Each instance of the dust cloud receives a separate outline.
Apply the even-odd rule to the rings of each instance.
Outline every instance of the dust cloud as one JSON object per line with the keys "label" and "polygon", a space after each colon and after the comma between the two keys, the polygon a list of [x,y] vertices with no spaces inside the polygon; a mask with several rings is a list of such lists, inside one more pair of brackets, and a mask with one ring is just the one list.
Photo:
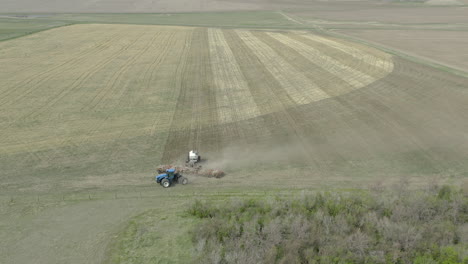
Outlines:
{"label": "dust cloud", "polygon": [[305,152],[304,147],[295,143],[287,144],[283,143],[279,145],[271,146],[234,146],[224,148],[219,154],[211,153],[206,153],[208,158],[204,160],[206,167],[219,168],[224,170],[237,169],[240,167],[250,167],[258,165],[262,165],[297,162],[304,160]]}

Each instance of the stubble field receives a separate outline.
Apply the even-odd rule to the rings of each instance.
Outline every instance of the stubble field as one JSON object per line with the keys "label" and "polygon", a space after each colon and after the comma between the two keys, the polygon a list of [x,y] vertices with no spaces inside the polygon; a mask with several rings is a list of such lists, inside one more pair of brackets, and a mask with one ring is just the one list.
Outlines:
{"label": "stubble field", "polygon": [[[195,198],[217,201],[239,197],[259,197],[279,195],[297,195],[301,190],[365,188],[372,184],[391,184],[403,178],[414,186],[432,181],[466,184],[468,147],[468,94],[466,79],[356,43],[312,32],[206,28],[166,26],[82,24],[53,29],[0,43],[0,65],[8,65],[0,69],[0,218],[0,263],[23,263],[33,259],[38,263],[101,263],[112,256],[111,263],[135,263],[140,259],[150,259],[164,263],[187,262],[193,253],[187,232],[194,224],[192,219],[184,217],[182,211]],[[158,164],[180,161],[191,148],[197,148],[207,160],[205,165],[225,169],[228,175],[221,179],[189,177],[190,185],[164,189],[152,182]],[[121,240],[134,239],[146,231],[141,229],[142,223],[166,223],[152,226],[152,241],[137,241],[138,252],[113,247]],[[179,249],[172,247],[176,243],[184,245]]]}
{"label": "stubble field", "polygon": [[[3,189],[19,186],[46,191],[58,187],[94,187],[104,185],[146,184],[156,164],[179,161],[188,149],[198,149],[214,164],[227,167],[230,160],[245,159],[243,152],[259,156],[254,159],[265,162],[299,163],[303,166],[323,166],[318,161],[322,155],[316,149],[328,141],[313,139],[323,133],[308,133],[305,126],[325,118],[307,108],[367,87],[391,74],[395,65],[391,56],[374,49],[304,32],[274,32],[150,26],[75,25],[47,31],[1,44],[0,61],[9,67],[0,73],[2,93],[0,121],[2,126],[1,149],[4,178],[2,185]],[[299,153],[291,159],[284,156],[289,152]],[[237,152],[236,147],[246,148]],[[337,158],[341,154],[329,154]]]}
{"label": "stubble field", "polygon": [[199,187],[208,184],[242,186],[247,182],[263,182],[263,186],[283,186],[282,175],[292,172],[295,179],[287,186],[360,184],[397,177],[463,177],[465,170],[462,157],[466,154],[466,141],[462,140],[466,126],[466,83],[464,79],[408,62],[372,48],[338,39],[300,31],[291,32],[217,29],[209,28],[90,24],[62,27],[0,44],[0,63],[9,66],[0,72],[1,87],[0,114],[1,135],[0,146],[3,190],[42,191],[108,187],[148,184],[157,164],[182,161],[188,149],[197,149],[208,159],[206,165],[225,169],[231,176],[218,183],[201,178]]}

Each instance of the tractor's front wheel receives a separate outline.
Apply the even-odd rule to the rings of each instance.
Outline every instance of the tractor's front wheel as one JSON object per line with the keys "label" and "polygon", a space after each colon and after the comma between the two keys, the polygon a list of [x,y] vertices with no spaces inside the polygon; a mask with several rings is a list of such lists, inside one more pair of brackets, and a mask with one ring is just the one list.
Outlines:
{"label": "tractor's front wheel", "polygon": [[182,176],[178,179],[178,182],[182,184],[182,185],[186,185],[188,183],[188,179]]}
{"label": "tractor's front wheel", "polygon": [[168,188],[170,185],[170,181],[168,179],[164,179],[161,181],[161,185],[165,188]]}

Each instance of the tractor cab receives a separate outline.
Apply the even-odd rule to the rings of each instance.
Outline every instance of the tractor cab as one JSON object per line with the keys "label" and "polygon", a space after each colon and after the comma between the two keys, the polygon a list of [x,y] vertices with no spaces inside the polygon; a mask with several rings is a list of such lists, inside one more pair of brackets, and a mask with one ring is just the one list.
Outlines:
{"label": "tractor cab", "polygon": [[169,169],[168,170],[167,168],[166,173],[163,173],[156,176],[156,180],[159,184],[160,183],[162,179],[166,178],[172,180],[174,177],[175,173],[175,169],[173,168]]}
{"label": "tractor cab", "polygon": [[168,169],[166,170],[166,174],[169,178],[173,178],[175,175],[176,174],[176,170],[173,168],[172,169]]}

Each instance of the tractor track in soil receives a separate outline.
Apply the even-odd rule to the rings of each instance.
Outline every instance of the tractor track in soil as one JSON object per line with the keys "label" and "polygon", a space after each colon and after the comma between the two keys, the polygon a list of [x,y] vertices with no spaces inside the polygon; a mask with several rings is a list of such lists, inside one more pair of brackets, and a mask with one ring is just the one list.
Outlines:
{"label": "tractor track in soil", "polygon": [[[58,94],[54,96],[43,105],[37,109],[36,109],[29,114],[22,117],[22,119],[30,117],[33,118],[37,117],[38,115],[45,114],[49,111],[51,111],[50,107],[51,108],[67,95],[79,88],[87,81],[97,72],[101,70],[107,65],[117,58],[126,47],[122,47],[120,50],[118,50],[111,55],[96,63],[86,71],[81,74],[72,84],[69,89],[61,90]],[[129,47],[133,44],[131,44],[127,47]]]}
{"label": "tractor track in soil", "polygon": [[[172,114],[171,115],[170,125],[168,129],[168,134],[163,147],[162,152],[162,159],[164,163],[170,154],[167,153],[172,153],[172,149],[167,148],[167,143],[170,139],[171,133],[177,131],[176,126],[180,127],[180,120],[176,120],[180,117],[180,111],[186,111],[190,105],[184,105],[185,101],[184,101],[186,93],[185,87],[186,83],[184,83],[184,76],[187,70],[187,64],[190,55],[189,52],[191,48],[192,44],[193,32],[191,31],[189,35],[184,39],[184,45],[182,45],[182,50],[180,53],[180,60],[178,60],[174,78],[171,81],[173,85],[172,87],[176,87],[175,98],[175,102]],[[179,140],[175,143],[179,145]],[[185,122],[185,118],[183,121]]]}
{"label": "tractor track in soil", "polygon": [[[178,60],[170,61],[165,61],[172,58],[170,57],[172,56],[167,55],[172,48],[177,47],[176,45],[176,41],[174,39],[172,45],[165,45],[165,46],[161,60],[157,63],[162,65],[165,64],[174,63]],[[153,120],[148,134],[148,138],[149,140],[155,135],[158,126],[161,126],[160,121],[162,121],[158,118]],[[156,73],[157,68],[156,66],[152,72],[151,70],[151,73],[150,78],[146,84],[147,86],[145,90],[146,91],[150,90],[151,82],[152,80],[156,79],[157,74]],[[171,89],[168,87],[164,87],[163,90],[164,93]],[[170,123],[170,120],[165,120],[163,121],[167,121],[163,123]],[[169,108],[172,110],[175,108],[175,104],[174,107]],[[175,35],[173,38],[177,38],[178,39]],[[174,94],[178,92],[177,90]]]}
{"label": "tractor track in soil", "polygon": [[[130,67],[134,66],[135,62],[149,50],[153,45],[159,34],[155,34],[149,42],[145,42],[144,48],[126,61],[125,65],[117,72],[112,76],[116,77],[108,80],[106,85],[104,89],[105,94],[94,105],[89,108],[90,106],[95,100],[98,97],[99,93],[96,94],[89,103],[85,106],[86,110],[81,111],[98,111],[93,108],[103,105],[102,101],[105,101],[108,97],[108,95],[112,93],[113,89],[117,89],[118,87],[117,82],[118,84],[122,77]],[[111,160],[118,148],[118,141],[122,138],[124,134],[129,128],[125,127],[118,130],[118,136],[112,139],[113,147],[109,151],[108,155]],[[84,140],[93,136],[100,128],[105,127],[107,123],[110,119],[110,114],[107,114],[104,120],[98,120],[97,128],[92,130]],[[145,36],[145,32],[138,37],[129,45],[122,49],[125,51],[128,50],[144,36]],[[116,108],[120,103],[121,94],[117,99]],[[124,85],[124,89],[128,89],[128,84]],[[110,82],[113,85],[109,85]],[[108,107],[106,103],[106,107]]]}
{"label": "tractor track in soil", "polygon": [[[84,59],[95,54],[97,54],[107,48],[106,45],[108,45],[113,41],[118,38],[121,33],[117,33],[112,35],[109,39],[102,43],[88,49],[82,52],[75,57],[68,61],[66,61],[59,65],[55,66],[50,69],[28,78],[12,88],[10,87],[8,91],[4,91],[0,96],[4,99],[0,103],[0,107],[10,104],[18,102],[22,98],[27,95],[33,92],[37,87],[45,82],[51,78],[63,72],[63,68],[66,67],[73,69],[76,65]],[[10,99],[8,96],[16,91],[16,89],[22,87],[26,87],[26,90],[20,95],[13,99]],[[34,82],[32,86],[28,88],[27,86],[33,83]]]}
{"label": "tractor track in soil", "polygon": [[[113,60],[119,56],[123,50],[127,49],[137,41],[135,40],[134,42],[124,46],[110,55],[103,59],[103,61],[97,63],[92,67],[88,70],[81,74],[74,82],[70,89],[63,89],[59,94],[59,100],[52,96],[50,98],[44,105],[17,119],[16,121],[35,117],[43,113],[41,110],[46,111],[52,111],[48,108],[59,102],[61,98],[65,97],[70,91],[77,88],[93,75],[93,74],[102,69]],[[97,54],[104,51],[103,46],[107,45],[113,40],[111,39],[100,45],[92,52],[80,56],[80,59],[75,61],[74,66],[76,66],[78,62],[85,59],[85,57],[89,57]],[[123,36],[124,32],[119,32],[113,35],[113,39],[115,40]],[[90,137],[97,129],[92,129],[89,133],[82,141],[83,144],[86,140],[86,137]],[[99,128],[104,124],[100,123]],[[63,142],[67,142],[66,138]],[[10,126],[14,124],[13,121]]]}
{"label": "tractor track in soil", "polygon": [[184,54],[181,58],[177,70],[180,74],[180,78],[177,79],[178,95],[168,132],[168,136],[164,145],[162,157],[163,163],[169,163],[174,162],[177,157],[180,153],[174,152],[174,150],[185,146],[189,147],[190,133],[193,123],[192,116],[194,111],[198,111],[198,109],[194,109],[194,93],[201,84],[195,80],[187,80],[187,76],[199,76],[199,70],[202,68],[197,65],[198,49],[203,48],[202,44],[199,40],[195,39],[197,34],[193,32],[186,44],[182,53]]}

